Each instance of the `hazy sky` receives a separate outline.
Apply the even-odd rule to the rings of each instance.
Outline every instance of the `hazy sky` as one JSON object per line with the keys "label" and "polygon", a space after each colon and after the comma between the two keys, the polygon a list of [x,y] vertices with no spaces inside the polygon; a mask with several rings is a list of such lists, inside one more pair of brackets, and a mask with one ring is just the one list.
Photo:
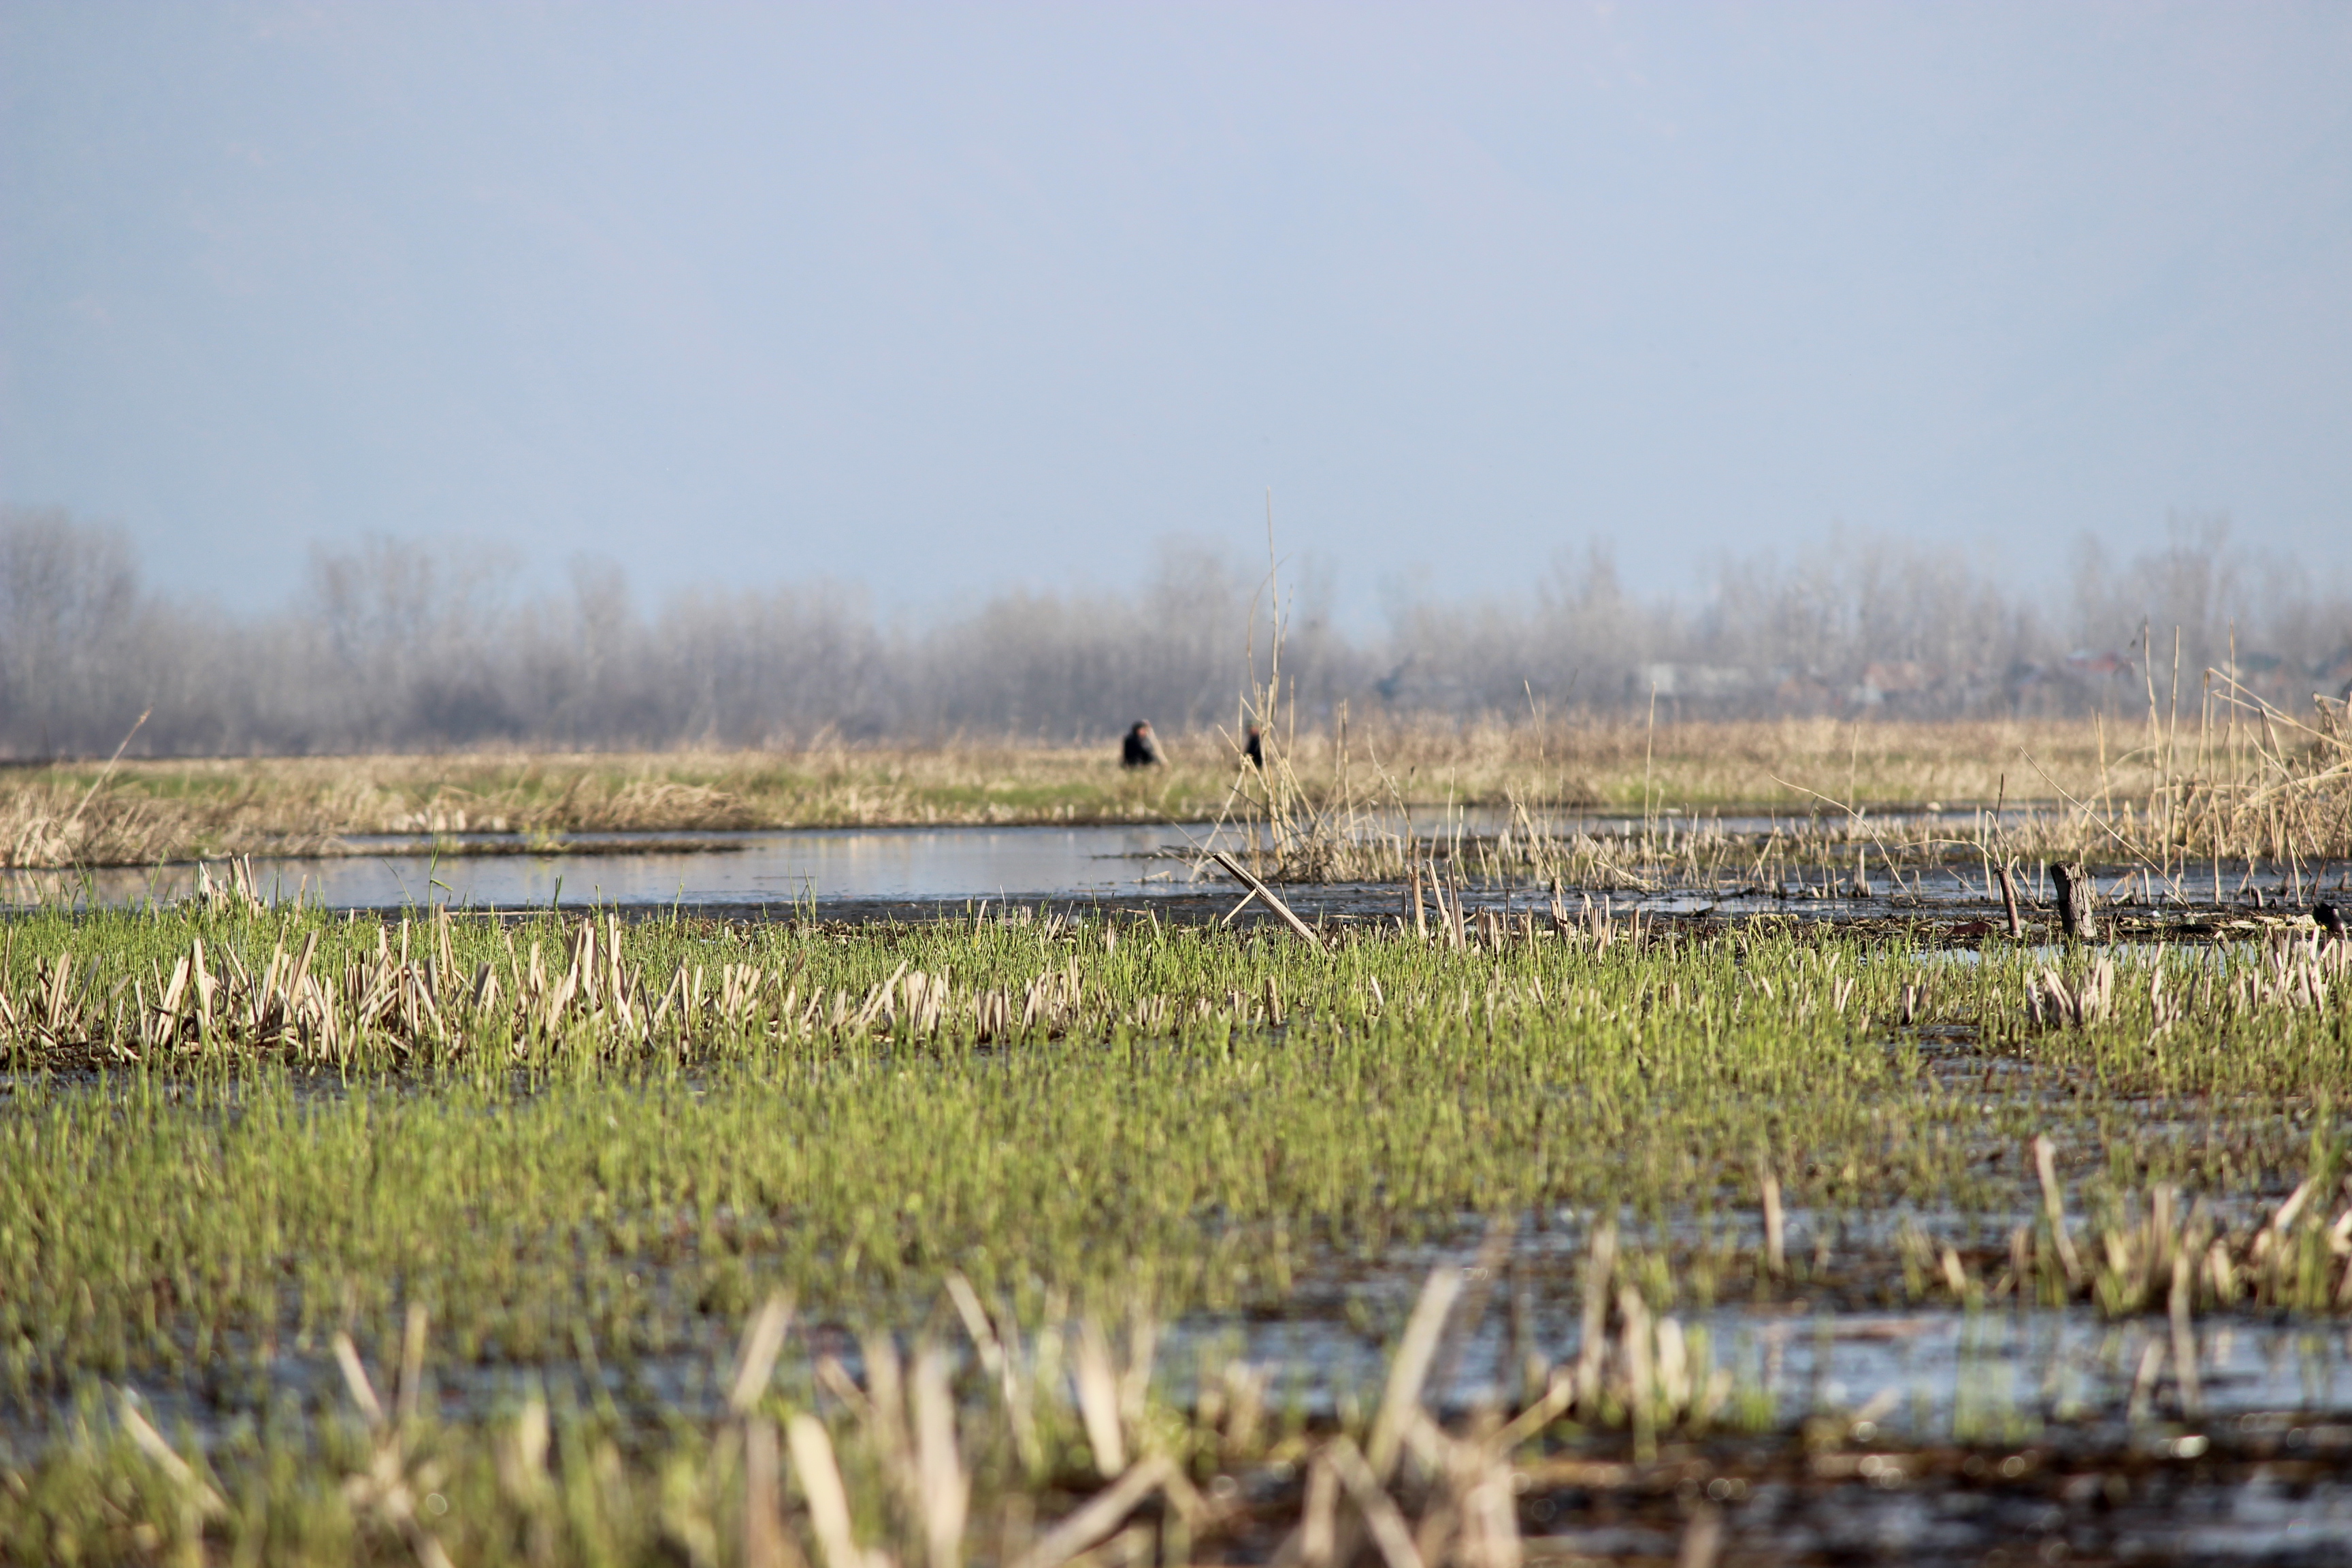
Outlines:
{"label": "hazy sky", "polygon": [[1560,546],[1609,539],[1633,583],[1656,587],[1724,550],[1818,538],[1832,523],[1973,542],[1988,560],[2035,572],[2085,528],[2126,546],[2156,537],[2171,509],[2228,510],[2241,539],[2335,564],[2352,560],[2352,5],[1612,5],[241,4],[0,3],[0,498],[120,520],[144,543],[152,577],[260,606],[295,584],[308,543],[377,532],[488,540],[551,572],[578,550],[621,561],[641,589],[826,574],[866,584],[885,607],[935,605],[981,585],[1130,580],[1168,532],[1259,548],[1268,486],[1286,548],[1330,562],[1360,612],[1389,590],[1512,593]]}

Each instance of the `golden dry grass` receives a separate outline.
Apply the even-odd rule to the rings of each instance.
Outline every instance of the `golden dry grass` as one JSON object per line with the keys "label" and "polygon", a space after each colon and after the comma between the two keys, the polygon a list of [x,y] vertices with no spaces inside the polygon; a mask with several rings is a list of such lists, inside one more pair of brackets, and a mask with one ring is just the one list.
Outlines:
{"label": "golden dry grass", "polygon": [[[1248,778],[1228,737],[1212,731],[1173,739],[1168,766],[1133,773],[1118,766],[1115,750],[998,742],[590,754],[481,752],[434,755],[217,759],[25,768],[0,775],[0,866],[145,864],[193,856],[322,848],[340,836],[379,833],[696,831],[813,826],[1083,823],[1207,819],[1239,808]],[[2267,851],[2299,833],[2303,854],[2346,853],[2347,802],[2344,739],[2283,721],[2241,725],[2232,749],[2218,729],[2202,737],[2075,721],[1945,722],[1791,721],[1713,723],[1354,723],[1278,736],[1275,754],[1309,802],[1423,807],[1503,804],[1626,810],[1761,805],[2077,803],[2132,832]]]}

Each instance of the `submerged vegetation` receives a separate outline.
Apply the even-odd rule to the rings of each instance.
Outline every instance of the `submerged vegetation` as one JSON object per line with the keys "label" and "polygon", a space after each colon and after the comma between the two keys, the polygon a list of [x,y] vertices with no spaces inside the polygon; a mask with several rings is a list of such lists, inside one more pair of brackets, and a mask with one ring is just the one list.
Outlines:
{"label": "submerged vegetation", "polygon": [[[2345,1085],[2352,1082],[2352,948],[2304,921],[2226,945],[1951,945],[1937,925],[1867,938],[1787,923],[1501,915],[1415,931],[1393,917],[1294,935],[1011,910],[903,929],[467,913],[353,919],[223,896],[191,910],[13,918],[0,961],[0,1046],[9,1064],[0,1169],[0,1549],[15,1559],[549,1562],[1056,1563],[1261,1559],[1510,1564],[1569,1499],[1614,1497],[1685,1551],[1786,1459],[1868,1490],[1962,1471],[1970,1453],[2055,1474],[2063,1453],[2154,1444],[2158,1466],[2272,1440],[2211,1426],[2224,1339],[2281,1321],[2341,1329],[2352,1302]],[[1941,1393],[1874,1404],[1770,1373],[1789,1312],[1814,1315],[1823,1357],[1846,1315],[1915,1335],[1948,1314],[1966,1336],[2105,1322],[2112,1373],[2017,1388],[2003,1358],[1963,1351]]]}

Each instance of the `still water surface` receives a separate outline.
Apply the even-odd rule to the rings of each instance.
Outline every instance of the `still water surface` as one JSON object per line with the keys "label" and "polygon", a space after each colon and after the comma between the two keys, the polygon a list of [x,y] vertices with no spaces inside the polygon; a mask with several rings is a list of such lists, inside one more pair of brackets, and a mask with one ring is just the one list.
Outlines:
{"label": "still water surface", "polygon": [[[982,898],[1125,896],[1187,888],[1190,867],[1163,854],[1208,839],[1207,829],[1146,826],[806,830],[689,836],[640,836],[653,841],[682,841],[677,849],[425,856],[400,842],[401,852],[254,859],[255,876],[264,897],[302,896],[336,908],[393,908],[428,901],[476,907],[684,905],[782,906],[811,900],[976,900]],[[185,897],[196,881],[194,866],[115,868],[79,875],[11,873],[4,897],[19,903],[62,897],[121,906]],[[612,835],[599,842],[625,844],[630,836]]]}

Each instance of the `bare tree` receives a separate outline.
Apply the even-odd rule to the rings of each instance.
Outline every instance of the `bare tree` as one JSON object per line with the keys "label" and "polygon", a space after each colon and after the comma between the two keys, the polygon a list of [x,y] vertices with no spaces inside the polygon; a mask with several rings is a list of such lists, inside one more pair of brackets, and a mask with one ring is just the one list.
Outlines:
{"label": "bare tree", "polygon": [[[1001,591],[957,616],[886,630],[858,591],[827,583],[690,591],[641,611],[617,565],[582,558],[559,592],[520,596],[511,563],[491,552],[377,538],[313,553],[302,589],[279,614],[237,618],[196,599],[144,593],[126,535],[55,510],[0,509],[0,755],[102,753],[150,707],[137,750],[152,753],[414,748],[495,741],[581,748],[978,733],[1106,742],[1142,716],[1171,737],[1232,721],[1251,647],[1263,658],[1268,617],[1260,569],[1193,542],[1165,541],[1134,590]],[[1332,624],[1328,575],[1286,564],[1285,684],[1300,717],[1312,724],[1349,703],[1393,714],[1460,718],[1583,710],[1698,717],[1818,711],[1935,716],[2143,706],[2152,685],[2168,700],[2175,626],[2184,679],[2221,665],[2268,700],[2299,705],[2352,684],[2352,592],[2298,565],[2233,551],[2225,518],[2176,517],[2162,546],[2117,562],[2086,540],[2063,597],[1994,574],[1960,552],[1843,531],[1798,553],[1717,562],[1698,605],[1629,595],[1604,544],[1562,551],[1522,596],[1461,601],[1391,591],[1384,634],[1350,638]]]}

